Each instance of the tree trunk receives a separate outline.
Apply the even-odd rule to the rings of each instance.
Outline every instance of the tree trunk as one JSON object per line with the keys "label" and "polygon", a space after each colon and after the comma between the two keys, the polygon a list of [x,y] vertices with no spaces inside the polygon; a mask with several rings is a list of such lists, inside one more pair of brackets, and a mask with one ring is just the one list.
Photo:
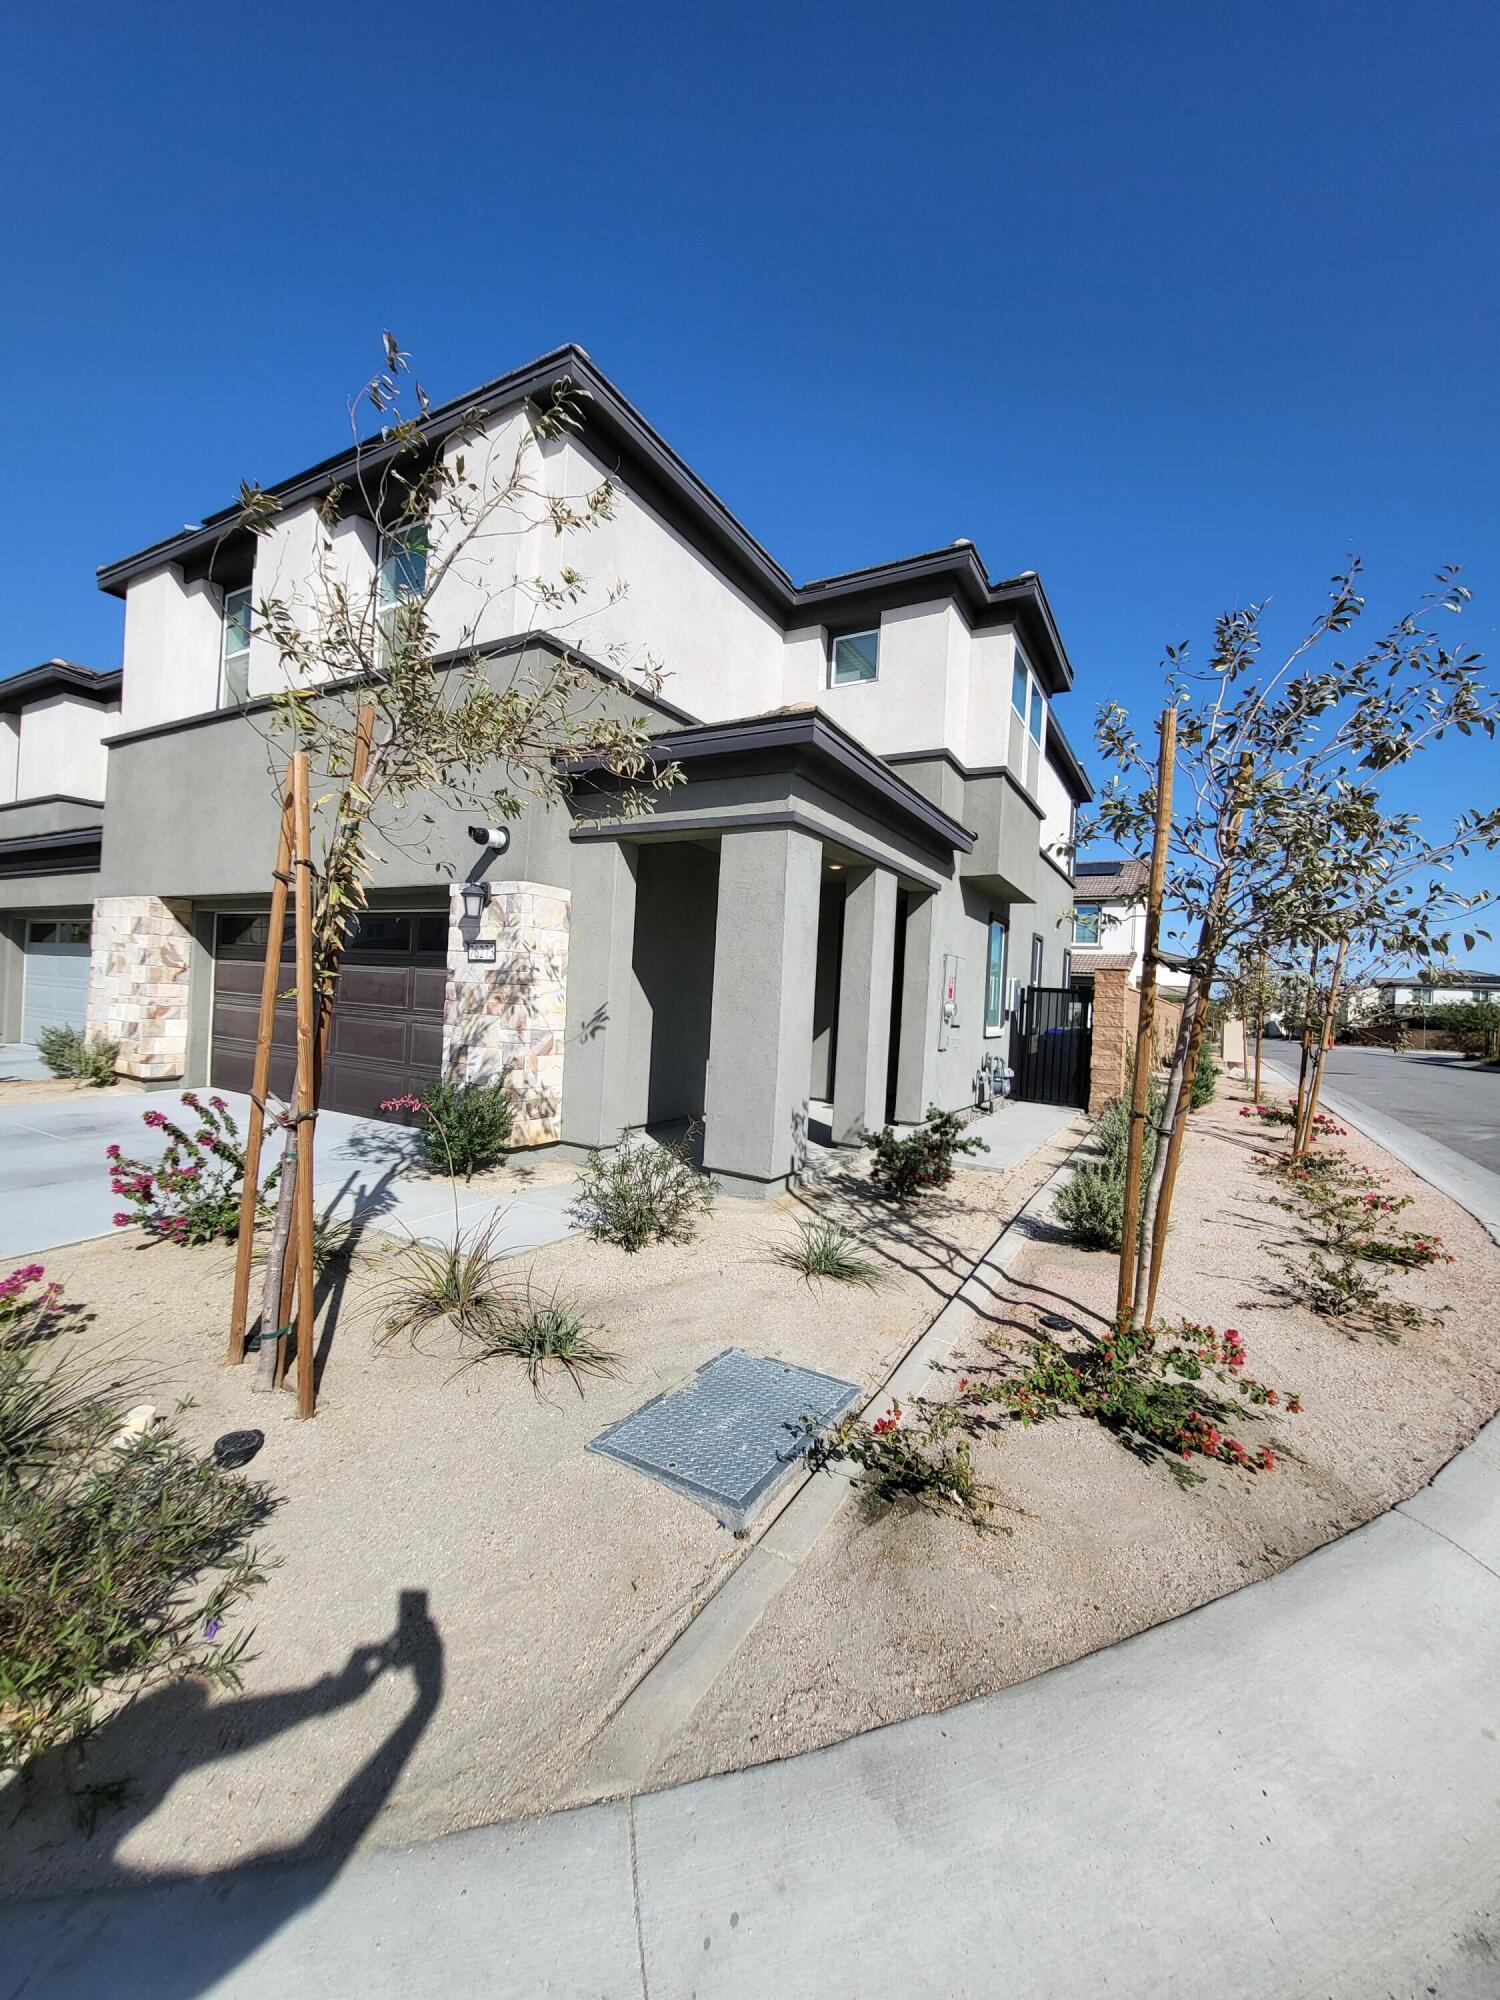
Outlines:
{"label": "tree trunk", "polygon": [[1249,751],[1241,755],[1236,781],[1226,806],[1227,817],[1220,846],[1220,859],[1201,924],[1194,970],[1185,999],[1158,1132],[1157,1151],[1142,1211],[1131,1317],[1139,1324],[1147,1306],[1150,1264],[1161,1265],[1156,1236],[1164,1237],[1171,1201],[1163,1212],[1162,1197],[1173,1134],[1178,1125],[1178,1102],[1185,1102],[1184,1082],[1190,1092],[1189,1054],[1195,1057],[1218,954],[1222,946],[1222,930],[1253,764]]}
{"label": "tree trunk", "polygon": [[259,1391],[269,1391],[275,1386],[278,1376],[278,1358],[283,1342],[275,1337],[282,1324],[283,1302],[283,1279],[294,1211],[296,1164],[294,1128],[288,1126],[283,1139],[282,1170],[278,1193],[278,1206],[268,1247],[260,1317],[260,1352],[255,1387]]}
{"label": "tree trunk", "polygon": [[1317,991],[1317,975],[1319,948],[1314,945],[1309,969],[1304,1005],[1304,1025],[1301,1041],[1298,1085],[1293,1128],[1293,1153],[1305,1108],[1307,1083],[1312,1051],[1312,1027]]}
{"label": "tree trunk", "polygon": [[1266,966],[1262,960],[1256,996],[1254,1055],[1254,1075],[1252,1101],[1256,1105],[1260,1104],[1262,1081],[1262,1059],[1265,1021],[1265,992]]}
{"label": "tree trunk", "polygon": [[1320,1019],[1316,1053],[1314,1057],[1304,1123],[1294,1138],[1293,1158],[1299,1158],[1309,1150],[1312,1139],[1313,1123],[1316,1118],[1328,1045],[1333,1032],[1335,1014],[1347,952],[1347,939],[1341,939],[1336,954],[1325,1011]]}
{"label": "tree trunk", "polygon": [[1131,1090],[1131,1105],[1122,1211],[1121,1253],[1117,1284],[1116,1327],[1123,1333],[1131,1323],[1133,1291],[1138,1241],[1137,1216],[1140,1204],[1144,1133],[1149,1111],[1149,1086],[1155,1063],[1154,1030],[1160,922],[1171,829],[1171,802],[1175,756],[1176,709],[1168,706],[1161,718],[1155,825],[1146,909],[1141,991]]}

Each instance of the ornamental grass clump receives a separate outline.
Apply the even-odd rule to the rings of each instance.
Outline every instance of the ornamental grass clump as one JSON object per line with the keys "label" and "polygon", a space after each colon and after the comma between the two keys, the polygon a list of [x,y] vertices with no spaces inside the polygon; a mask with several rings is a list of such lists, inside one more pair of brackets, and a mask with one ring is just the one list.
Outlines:
{"label": "ornamental grass clump", "polygon": [[428,1335],[448,1324],[460,1335],[480,1335],[509,1305],[508,1293],[499,1280],[496,1239],[502,1219],[498,1214],[474,1233],[458,1233],[451,1243],[412,1238],[395,1253],[392,1274],[373,1289],[372,1298],[383,1340],[406,1337],[419,1348]]}
{"label": "ornamental grass clump", "polygon": [[895,1200],[908,1200],[951,1183],[956,1155],[983,1152],[983,1139],[965,1133],[966,1121],[958,1112],[941,1110],[935,1104],[928,1107],[924,1122],[902,1137],[888,1124],[879,1134],[865,1133],[865,1139],[872,1149],[870,1180],[876,1191]]}
{"label": "ornamental grass clump", "polygon": [[[155,1162],[129,1158],[117,1144],[107,1148],[112,1191],[128,1204],[111,1218],[117,1227],[141,1227],[158,1239],[191,1246],[237,1237],[246,1160],[238,1126],[225,1100],[216,1094],[204,1100],[198,1092],[188,1091],[179,1100],[197,1121],[193,1130],[154,1108],[142,1114],[145,1126],[166,1136],[165,1149]],[[280,1163],[262,1185],[260,1206],[281,1175]]]}
{"label": "ornamental grass clump", "polygon": [[692,1163],[688,1151],[699,1127],[694,1126],[674,1148],[642,1137],[624,1139],[612,1153],[590,1150],[580,1171],[571,1214],[591,1237],[633,1253],[656,1241],[691,1241],[702,1218],[712,1209],[713,1185]]}
{"label": "ornamental grass clump", "polygon": [[798,1240],[793,1244],[779,1247],[774,1254],[779,1261],[796,1270],[809,1281],[815,1278],[841,1283],[875,1287],[883,1276],[878,1266],[859,1246],[859,1238],[852,1230],[835,1222],[821,1220],[798,1222]]}
{"label": "ornamental grass clump", "polygon": [[498,1300],[489,1313],[469,1322],[463,1331],[471,1350],[462,1365],[465,1370],[491,1360],[519,1360],[534,1391],[540,1395],[546,1373],[554,1367],[565,1371],[581,1398],[584,1391],[584,1375],[614,1373],[619,1356],[599,1344],[578,1307],[558,1289],[546,1294],[532,1289],[529,1281],[520,1296]]}
{"label": "ornamental grass clump", "polygon": [[165,1682],[192,1677],[218,1687],[238,1687],[247,1638],[221,1638],[224,1620],[265,1573],[249,1540],[272,1506],[269,1490],[194,1454],[169,1420],[122,1447],[113,1442],[124,1426],[127,1396],[140,1385],[113,1375],[100,1360],[45,1358],[15,1318],[0,1322],[0,1769],[22,1769],[48,1748],[87,1735],[101,1712]]}

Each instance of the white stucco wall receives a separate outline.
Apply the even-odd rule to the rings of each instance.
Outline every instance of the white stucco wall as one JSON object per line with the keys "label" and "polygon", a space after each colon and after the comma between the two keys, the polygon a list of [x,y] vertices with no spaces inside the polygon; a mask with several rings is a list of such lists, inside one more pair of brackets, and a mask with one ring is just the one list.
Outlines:
{"label": "white stucco wall", "polygon": [[950,600],[935,600],[886,612],[880,620],[878,672],[875,681],[834,685],[829,680],[828,630],[822,627],[797,632],[783,649],[785,704],[815,703],[876,754],[947,747],[963,760],[967,756],[971,637],[966,622]]}
{"label": "white stucco wall", "polygon": [[[546,625],[547,620],[531,596],[518,589],[518,580],[534,578],[543,568],[543,538],[555,543],[551,529],[540,526],[541,498],[550,486],[562,490],[561,446],[541,447],[523,408],[500,413],[479,435],[449,442],[443,454],[451,474],[465,481],[464,506],[485,512],[485,521],[470,532],[454,510],[437,510],[430,525],[429,575],[434,584],[429,610],[440,651],[455,651]],[[588,570],[592,536],[571,537],[576,567]],[[497,504],[514,478],[521,485],[513,504]]]}
{"label": "white stucco wall", "polygon": [[[315,501],[283,513],[258,541],[252,591],[256,608],[270,598],[285,606],[303,632],[311,632],[343,591],[351,616],[364,626],[364,646],[373,649],[378,532],[369,520],[350,515],[328,527],[321,522]],[[286,676],[276,648],[260,620],[253,617],[247,687],[252,697],[274,694],[286,684]]]}
{"label": "white stucco wall", "polygon": [[101,739],[118,724],[119,705],[107,706],[58,693],[27,704],[20,712],[18,729],[13,738],[16,750],[11,799],[37,798],[60,794],[103,802],[106,754]]}
{"label": "white stucco wall", "polygon": [[124,680],[120,724],[126,732],[206,711],[216,704],[222,632],[222,604],[217,590],[204,580],[186,583],[178,566],[166,565],[127,586],[123,656]]}
{"label": "white stucco wall", "polygon": [[1044,756],[1039,767],[1038,804],[1042,806],[1044,816],[1040,839],[1042,847],[1065,867],[1070,867],[1070,858],[1062,852],[1068,842],[1072,819],[1072,799],[1060,776]]}
{"label": "white stucco wall", "polygon": [[19,763],[20,733],[20,718],[18,714],[7,712],[0,715],[0,804],[10,803],[16,798]]}
{"label": "white stucco wall", "polygon": [[[557,631],[589,654],[629,675],[653,656],[665,673],[664,696],[706,721],[772,710],[783,703],[783,637],[779,626],[724,577],[676,531],[625,487],[617,488],[614,517],[587,532],[557,538],[545,532],[540,552],[540,574],[553,579],[566,564],[582,572],[590,584],[578,607],[565,614],[537,610],[532,623]],[[578,500],[604,478],[607,469],[570,438],[544,455],[548,488]]]}

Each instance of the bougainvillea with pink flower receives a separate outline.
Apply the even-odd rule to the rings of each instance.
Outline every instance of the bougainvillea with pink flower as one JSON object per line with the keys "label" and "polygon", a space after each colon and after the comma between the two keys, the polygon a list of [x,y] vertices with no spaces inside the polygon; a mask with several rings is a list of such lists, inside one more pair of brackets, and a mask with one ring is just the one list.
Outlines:
{"label": "bougainvillea with pink flower", "polygon": [[64,1288],[60,1282],[47,1280],[45,1267],[39,1263],[29,1263],[13,1269],[0,1280],[0,1339],[12,1341],[38,1338],[46,1329],[46,1322],[56,1314],[62,1300]]}
{"label": "bougainvillea with pink flower", "polygon": [[[179,1100],[192,1119],[175,1120],[156,1107],[142,1114],[146,1128],[165,1135],[164,1149],[155,1161],[128,1157],[117,1144],[106,1148],[112,1192],[128,1204],[112,1216],[116,1227],[141,1227],[157,1238],[189,1246],[237,1236],[245,1160],[239,1129],[224,1097],[188,1091]],[[262,1197],[272,1190],[281,1171],[280,1162],[262,1186]]]}

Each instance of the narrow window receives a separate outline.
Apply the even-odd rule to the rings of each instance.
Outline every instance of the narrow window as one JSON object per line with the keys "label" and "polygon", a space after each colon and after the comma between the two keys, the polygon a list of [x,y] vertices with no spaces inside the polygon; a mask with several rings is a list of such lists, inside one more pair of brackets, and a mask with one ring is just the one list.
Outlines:
{"label": "narrow window", "polygon": [[1025,722],[1028,710],[1028,672],[1024,658],[1017,648],[1013,670],[1012,705],[1015,712]]}
{"label": "narrow window", "polygon": [[426,587],[428,537],[425,525],[417,521],[382,536],[378,583],[379,649],[383,658],[397,636],[403,609],[420,599]]}
{"label": "narrow window", "polygon": [[988,933],[985,996],[985,1034],[999,1033],[1004,1025],[1004,999],[1006,926],[1000,919],[990,918]]}
{"label": "narrow window", "polygon": [[1030,713],[1028,726],[1031,737],[1040,746],[1043,735],[1044,701],[1039,685],[1033,680],[1031,686]]}
{"label": "narrow window", "polygon": [[1071,988],[1072,980],[1072,954],[1069,950],[1063,953],[1063,976],[1062,981],[1064,988]]}
{"label": "narrow window", "polygon": [[1041,986],[1043,973],[1044,941],[1041,935],[1033,934],[1031,946],[1031,962],[1030,973],[1032,986]]}
{"label": "narrow window", "polygon": [[218,706],[242,705],[248,698],[248,680],[252,614],[251,608],[252,590],[249,586],[225,591],[224,600]]}
{"label": "narrow window", "polygon": [[831,668],[831,685],[839,685],[874,682],[878,673],[879,633],[877,629],[860,633],[841,635],[833,640]]}
{"label": "narrow window", "polygon": [[1100,939],[1100,907],[1096,904],[1080,904],[1075,909],[1073,929],[1073,942],[1079,946],[1097,947]]}

